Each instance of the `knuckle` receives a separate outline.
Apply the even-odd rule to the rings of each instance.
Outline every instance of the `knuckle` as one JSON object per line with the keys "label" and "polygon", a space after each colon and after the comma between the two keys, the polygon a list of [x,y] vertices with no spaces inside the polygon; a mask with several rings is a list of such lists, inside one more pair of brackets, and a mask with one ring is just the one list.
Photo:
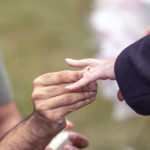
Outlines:
{"label": "knuckle", "polygon": [[38,92],[34,91],[32,94],[32,99],[35,100],[40,99],[42,96],[42,94]]}
{"label": "knuckle", "polygon": [[43,106],[41,105],[37,105],[35,106],[36,112],[40,113],[38,114],[43,114],[44,113],[43,108]]}
{"label": "knuckle", "polygon": [[70,71],[67,70],[60,72],[58,76],[60,76],[58,77],[64,81],[67,81],[72,82],[70,81],[74,82],[78,80],[82,77],[82,72],[80,71]]}
{"label": "knuckle", "polygon": [[74,82],[79,80],[79,78],[80,80],[82,76],[82,72],[80,71],[71,71],[69,75],[70,80]]}
{"label": "knuckle", "polygon": [[58,130],[59,129],[60,130],[64,129],[66,126],[66,124],[63,118],[58,118],[60,119],[56,119],[58,120],[56,121],[54,126],[53,127],[54,131],[55,129]]}
{"label": "knuckle", "polygon": [[60,126],[64,124],[64,118],[61,118],[61,117],[57,119],[57,124]]}
{"label": "knuckle", "polygon": [[33,91],[31,96],[33,101],[34,99],[35,101],[35,91]]}
{"label": "knuckle", "polygon": [[41,82],[40,81],[40,77],[39,77],[33,80],[33,86],[35,87],[39,86]]}
{"label": "knuckle", "polygon": [[47,115],[49,117],[47,117],[50,122],[53,123],[53,128],[57,128],[60,127],[58,128],[62,127],[63,129],[63,125],[65,128],[65,118],[60,116],[62,115],[60,114],[56,111],[52,111],[51,113]]}

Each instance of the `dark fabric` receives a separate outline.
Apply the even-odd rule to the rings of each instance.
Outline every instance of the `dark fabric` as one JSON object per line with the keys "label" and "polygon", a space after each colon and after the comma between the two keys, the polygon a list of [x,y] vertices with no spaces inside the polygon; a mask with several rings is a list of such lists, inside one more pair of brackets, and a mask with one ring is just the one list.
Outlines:
{"label": "dark fabric", "polygon": [[124,97],[127,104],[134,110],[139,114],[144,115],[150,115],[150,35],[148,35],[126,48],[118,57],[116,61],[115,67],[115,71],[116,79],[117,81],[123,96]]}

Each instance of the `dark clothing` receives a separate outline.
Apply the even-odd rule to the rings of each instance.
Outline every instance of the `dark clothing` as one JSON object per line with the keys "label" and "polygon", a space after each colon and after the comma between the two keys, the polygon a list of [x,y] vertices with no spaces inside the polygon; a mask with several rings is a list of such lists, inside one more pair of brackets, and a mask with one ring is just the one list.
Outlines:
{"label": "dark clothing", "polygon": [[134,110],[138,113],[144,115],[150,115],[150,35],[148,35],[126,48],[118,57],[116,61],[115,67],[115,71],[116,79],[117,81],[123,96],[127,104]]}

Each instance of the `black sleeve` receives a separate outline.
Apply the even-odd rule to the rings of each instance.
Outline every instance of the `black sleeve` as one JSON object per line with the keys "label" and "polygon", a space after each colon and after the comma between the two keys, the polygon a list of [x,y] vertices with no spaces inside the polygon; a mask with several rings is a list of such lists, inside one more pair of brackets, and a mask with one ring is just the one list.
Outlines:
{"label": "black sleeve", "polygon": [[116,79],[117,81],[123,96],[126,102],[133,110],[142,115],[150,115],[150,35],[149,35],[141,39],[128,47],[119,55],[116,61],[115,67],[115,71]]}

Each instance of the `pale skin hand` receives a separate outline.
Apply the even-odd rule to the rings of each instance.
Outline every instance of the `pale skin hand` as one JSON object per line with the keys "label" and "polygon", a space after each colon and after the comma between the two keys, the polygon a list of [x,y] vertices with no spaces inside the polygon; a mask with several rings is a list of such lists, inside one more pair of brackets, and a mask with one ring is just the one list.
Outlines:
{"label": "pale skin hand", "polygon": [[23,150],[43,150],[53,137],[59,132],[66,126],[66,121],[65,116],[71,112],[76,110],[93,102],[96,96],[97,84],[95,83],[85,86],[75,91],[71,91],[65,88],[67,86],[71,83],[75,82],[81,78],[84,72],[81,71],[62,71],[64,72],[50,73],[41,76],[34,81],[34,87],[32,97],[34,103],[35,109],[34,113],[27,119],[22,122],[10,131],[1,139],[0,144],[0,149],[5,150],[9,150],[13,149],[18,150],[22,149]]}
{"label": "pale skin hand", "polygon": [[107,80],[105,79],[115,80],[115,76],[114,69],[115,60],[114,59],[112,60],[105,60],[89,59],[74,60],[72,59],[66,59],[67,64],[73,67],[79,67],[84,68],[88,66],[91,67],[91,70],[87,71],[86,70],[83,76],[80,80],[73,84],[67,87],[67,88],[71,90],[75,90],[92,82],[100,79]]}
{"label": "pale skin hand", "polygon": [[[86,73],[84,77],[72,85],[68,86],[67,88],[71,90],[76,89],[91,82],[91,81],[95,81],[99,79],[106,80],[106,79],[115,80],[115,76],[114,69],[115,59],[113,60],[104,60],[88,59],[76,60],[70,59],[66,59],[67,64],[73,67],[85,67],[89,66],[92,67],[92,70]],[[122,101],[123,101],[124,98],[123,97],[120,90],[119,90],[117,95],[119,100]],[[149,35],[150,33],[150,26],[149,26],[143,35],[143,37]]]}
{"label": "pale skin hand", "polygon": [[[86,84],[90,84],[88,83],[98,80],[107,80],[105,79],[115,80],[114,65],[116,60],[115,59],[109,60],[105,60],[89,59],[74,60],[72,59],[66,59],[67,64],[73,67],[79,67],[84,68],[88,66],[91,67],[91,70],[85,72],[83,77],[80,80],[73,84],[66,87],[67,89],[74,90],[86,85]],[[123,97],[119,89],[118,94],[118,99],[121,101],[123,101]]]}

